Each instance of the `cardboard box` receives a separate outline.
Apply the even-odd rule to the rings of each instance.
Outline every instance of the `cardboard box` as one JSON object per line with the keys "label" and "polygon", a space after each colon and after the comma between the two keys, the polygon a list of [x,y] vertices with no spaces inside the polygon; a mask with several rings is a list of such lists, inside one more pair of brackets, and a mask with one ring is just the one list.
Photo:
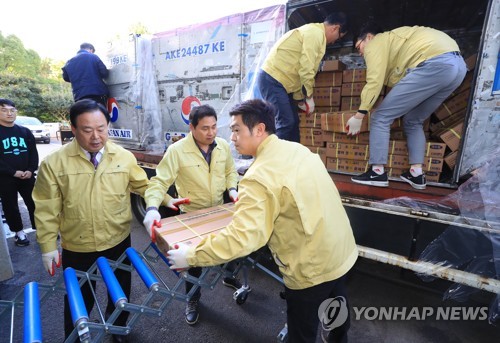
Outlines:
{"label": "cardboard box", "polygon": [[358,110],[361,103],[361,99],[359,96],[353,97],[346,97],[342,96],[341,99],[341,103],[340,107],[341,111],[356,111]]}
{"label": "cardboard box", "polygon": [[343,70],[343,82],[345,83],[362,82],[366,82],[366,69],[351,69],[347,70]]}
{"label": "cardboard box", "polygon": [[204,237],[211,234],[216,234],[224,228],[231,222],[235,206],[233,202],[226,204],[205,209],[191,212],[172,217],[165,218],[161,220],[161,228],[156,228],[157,246],[165,253],[169,250],[176,244],[181,242],[191,246],[195,246],[199,244]]}
{"label": "cardboard box", "polygon": [[340,87],[315,87],[313,90],[313,94],[315,105],[320,106],[340,106]]}
{"label": "cardboard box", "polygon": [[364,87],[366,83],[364,82],[356,82],[352,83],[343,83],[341,88],[341,95],[344,96],[360,96],[363,88]]}
{"label": "cardboard box", "polygon": [[[425,171],[426,181],[431,182],[439,182],[440,177],[441,173],[440,172],[430,171]],[[395,168],[388,168],[387,171],[389,177],[395,178],[399,178],[402,173],[407,171],[407,170]]]}
{"label": "cardboard box", "polygon": [[315,106],[315,111],[318,113],[337,112],[340,111],[340,106]]}
{"label": "cardboard box", "polygon": [[362,132],[355,136],[349,135],[345,133],[341,133],[329,131],[323,131],[323,137],[326,143],[330,142],[333,143],[337,143],[360,144],[369,144],[369,132]]}
{"label": "cardboard box", "polygon": [[362,173],[367,171],[369,167],[368,161],[356,160],[342,159],[331,157],[327,157],[327,161],[326,166],[327,170],[340,172],[351,173]]}
{"label": "cardboard box", "polygon": [[321,114],[316,112],[317,113],[308,113],[303,112],[299,113],[299,125],[300,127],[313,128],[321,128]]}
{"label": "cardboard box", "polygon": [[[342,96],[341,99],[341,103],[340,110],[343,111],[349,111],[353,110],[357,111],[358,110],[361,103],[361,98],[359,97],[346,97]],[[373,104],[372,111],[373,111],[379,106],[382,101],[384,97],[385,96],[379,96],[379,97],[374,105]]]}
{"label": "cardboard box", "polygon": [[321,72],[316,75],[315,80],[315,87],[330,87],[341,86],[342,84],[342,72]]}
{"label": "cardboard box", "polygon": [[461,138],[463,127],[463,122],[459,122],[461,123],[458,123],[452,127],[445,129],[443,133],[439,135],[439,137],[450,149],[453,152],[458,150]]}
{"label": "cardboard box", "polygon": [[300,143],[303,145],[307,146],[322,147],[325,145],[323,137],[323,132],[321,129],[311,128],[299,128],[300,132]]}
{"label": "cardboard box", "polygon": [[343,71],[345,68],[346,70],[346,65],[340,61],[338,60],[325,60],[327,61],[322,61],[320,65],[319,71]]}
{"label": "cardboard box", "polygon": [[[388,162],[385,166],[389,168],[394,168],[398,169],[407,170],[410,168],[409,160],[408,156],[398,155],[388,155]],[[422,167],[425,172],[430,171],[441,172],[443,165],[443,158],[424,157],[424,162]]]}
{"label": "cardboard box", "polygon": [[[345,130],[345,126],[347,122],[352,116],[356,114],[356,111],[348,111],[344,112],[321,113],[321,128],[326,131],[339,132],[344,133],[348,133]],[[361,127],[361,132],[365,132],[369,131],[370,114],[369,114],[364,117]]]}
{"label": "cardboard box", "polygon": [[[437,142],[427,142],[424,156],[429,157],[443,158],[446,148],[446,144]],[[391,140],[389,143],[389,154],[396,155],[401,155],[406,156],[408,155],[407,142],[399,140]]]}
{"label": "cardboard box", "polygon": [[454,151],[444,157],[444,161],[449,168],[453,170],[456,164],[457,154],[458,156],[458,151]]}
{"label": "cardboard box", "polygon": [[434,123],[430,124],[430,130],[433,135],[440,131],[447,128],[448,127],[453,126],[454,123],[463,121],[465,117],[466,109],[462,109],[464,110],[458,112],[447,118],[436,123]]}
{"label": "cardboard box", "polygon": [[477,57],[477,53],[465,58],[465,62],[468,70],[470,71],[474,69],[475,69]]}
{"label": "cardboard box", "polygon": [[326,145],[326,157],[333,157],[341,159],[358,160],[367,161],[369,158],[369,144],[355,144],[339,143],[335,143],[327,142]]}
{"label": "cardboard box", "polygon": [[318,154],[323,163],[326,167],[326,149],[325,147],[321,147],[307,146],[312,152]]}
{"label": "cardboard box", "polygon": [[469,97],[470,90],[466,90],[441,104],[438,108],[434,113],[438,120],[443,120],[452,115],[458,112],[467,108]]}

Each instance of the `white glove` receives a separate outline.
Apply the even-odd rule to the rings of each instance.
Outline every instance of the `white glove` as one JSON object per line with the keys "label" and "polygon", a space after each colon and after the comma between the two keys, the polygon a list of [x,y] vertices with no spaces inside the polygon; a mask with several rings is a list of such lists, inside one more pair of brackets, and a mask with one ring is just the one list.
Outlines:
{"label": "white glove", "polygon": [[187,198],[174,198],[170,200],[169,200],[167,204],[167,207],[174,210],[178,210],[178,206],[182,204],[190,204],[190,200]]}
{"label": "white glove", "polygon": [[305,101],[303,101],[299,102],[298,106],[300,109],[308,114],[311,113],[313,113],[315,108],[315,103],[313,97],[309,97],[311,98],[306,98]]}
{"label": "white glove", "polygon": [[233,189],[229,191],[229,196],[233,203],[237,202],[238,200],[238,192],[235,190]]}
{"label": "white glove", "polygon": [[173,250],[169,250],[167,253],[167,257],[170,263],[170,269],[185,269],[189,267],[189,265],[186,259],[186,256],[189,249],[189,246],[183,243],[179,243],[175,245]]}
{"label": "white glove", "polygon": [[360,131],[363,119],[358,119],[354,117],[356,116],[352,116],[348,121],[346,124],[346,130],[348,130],[347,136],[348,135],[357,135]]}
{"label": "white glove", "polygon": [[59,250],[55,250],[47,253],[42,253],[42,260],[45,268],[51,276],[55,276],[55,267],[60,268],[61,266],[62,260],[60,256]]}
{"label": "white glove", "polygon": [[143,223],[148,233],[149,237],[153,238],[153,226],[156,226],[155,221],[159,223],[161,219],[161,215],[158,211],[154,209],[149,209],[151,210],[148,210],[144,218]]}

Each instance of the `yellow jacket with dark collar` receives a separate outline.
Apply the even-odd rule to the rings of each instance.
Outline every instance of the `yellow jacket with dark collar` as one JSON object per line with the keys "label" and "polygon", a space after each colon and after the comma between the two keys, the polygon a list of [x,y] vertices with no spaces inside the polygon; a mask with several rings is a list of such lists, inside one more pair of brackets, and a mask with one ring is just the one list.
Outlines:
{"label": "yellow jacket with dark collar", "polygon": [[75,139],[73,141],[45,158],[41,164],[33,193],[33,197],[36,206],[35,217],[37,228],[37,239],[43,254],[57,249],[57,236],[60,231],[61,245],[64,249],[76,252],[95,252],[112,248],[124,240],[130,233],[130,223],[132,218],[130,202],[130,191],[143,195],[148,184],[147,174],[138,165],[132,153],[109,141],[105,144],[104,153],[96,170]]}
{"label": "yellow jacket with dark collar", "polygon": [[[187,137],[169,146],[164,156],[156,168],[156,176],[152,178],[145,195],[147,206],[158,207],[170,186],[175,183],[176,189],[180,198],[190,198],[190,204],[180,206],[183,213],[215,206],[223,203],[223,194],[226,189],[237,187],[238,177],[233,159],[228,144],[224,139],[216,138],[216,145],[212,153],[210,166],[206,161],[200,151],[191,133]],[[167,194],[168,199],[172,198]]]}
{"label": "yellow jacket with dark collar", "polygon": [[407,73],[409,69],[417,67],[420,63],[437,56],[448,52],[459,51],[459,47],[453,39],[443,32],[427,27],[414,26],[412,27],[402,27],[386,32],[378,34],[370,41],[365,45],[364,56],[367,68],[367,83],[364,87],[361,94],[361,99],[360,110],[370,110],[378,99],[381,90],[384,85],[392,87],[400,81]]}
{"label": "yellow jacket with dark collar", "polygon": [[288,32],[274,45],[263,64],[262,69],[276,80],[281,83],[288,94],[293,93],[294,100],[301,100],[305,97],[302,91],[302,87],[304,87],[308,97],[312,96],[315,82],[315,77],[322,59],[326,50],[326,44],[325,27],[323,23],[314,23],[304,25]]}
{"label": "yellow jacket with dark collar", "polygon": [[356,261],[358,254],[352,230],[338,191],[320,158],[305,147],[297,143],[281,140],[275,135],[270,135],[258,148],[255,160],[239,183],[239,196],[232,222],[224,229],[217,234],[210,235],[194,248],[189,249],[186,257],[189,264],[193,266],[208,266],[220,264],[249,254],[267,244],[271,251],[283,277],[285,285],[292,289],[305,289],[340,277],[347,273]]}

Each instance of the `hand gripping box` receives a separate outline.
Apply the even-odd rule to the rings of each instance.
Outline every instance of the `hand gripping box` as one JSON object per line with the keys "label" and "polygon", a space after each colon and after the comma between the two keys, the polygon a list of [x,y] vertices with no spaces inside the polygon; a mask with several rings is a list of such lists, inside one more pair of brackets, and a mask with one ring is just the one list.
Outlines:
{"label": "hand gripping box", "polygon": [[235,207],[236,206],[232,203],[222,205],[195,211],[171,217],[165,218],[161,220],[161,228],[156,228],[156,242],[161,251],[166,254],[168,250],[172,249],[177,243],[184,243],[191,246],[195,246],[199,244],[203,238],[211,234],[216,234],[228,225],[232,219]]}

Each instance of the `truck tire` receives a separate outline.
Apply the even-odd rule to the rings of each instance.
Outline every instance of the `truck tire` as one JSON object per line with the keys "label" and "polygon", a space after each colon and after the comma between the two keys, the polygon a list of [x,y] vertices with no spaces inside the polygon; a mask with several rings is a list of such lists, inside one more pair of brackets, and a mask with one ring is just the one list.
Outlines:
{"label": "truck tire", "polygon": [[141,223],[143,222],[146,212],[146,205],[144,200],[140,195],[136,194],[131,194],[131,208],[134,215],[137,220]]}

